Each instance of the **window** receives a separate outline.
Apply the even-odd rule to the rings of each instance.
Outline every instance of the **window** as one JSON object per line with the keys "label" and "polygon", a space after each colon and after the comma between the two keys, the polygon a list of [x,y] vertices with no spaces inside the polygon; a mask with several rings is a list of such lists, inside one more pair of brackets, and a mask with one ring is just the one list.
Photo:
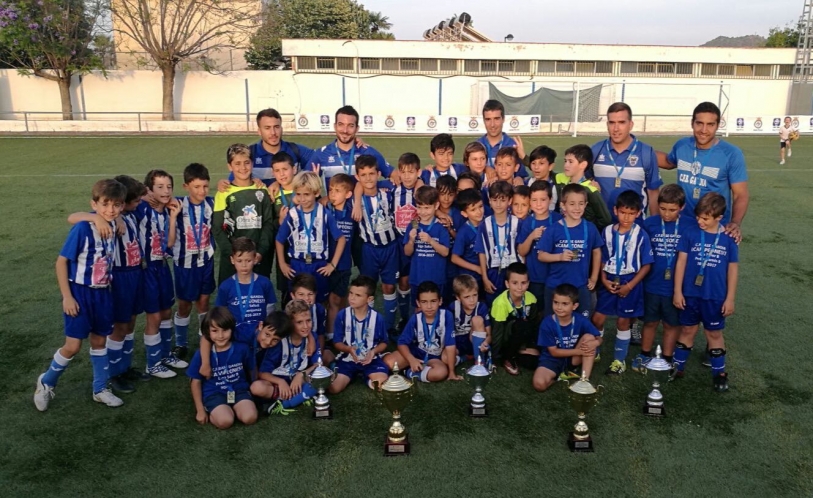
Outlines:
{"label": "window", "polygon": [[734,76],[736,71],[736,66],[732,65],[719,64],[718,67],[717,74],[720,76]]}
{"label": "window", "polygon": [[391,72],[394,71],[399,71],[400,68],[399,63],[399,59],[393,58],[383,58],[382,61],[382,70]]}
{"label": "window", "polygon": [[556,61],[556,73],[564,73],[562,74],[573,73],[575,70],[575,63],[572,61]]}
{"label": "window", "polygon": [[779,72],[778,70],[778,75],[781,77],[792,77],[794,72],[794,66],[790,64],[784,64],[778,66]]}
{"label": "window", "polygon": [[613,70],[613,61],[597,61],[595,64],[595,72],[598,74],[612,74]]}
{"label": "window", "polygon": [[305,57],[301,56],[297,58],[297,70],[312,70],[316,69],[316,57]]}
{"label": "window", "polygon": [[447,72],[456,72],[458,67],[457,64],[457,60],[453,59],[440,59],[440,71]]}
{"label": "window", "polygon": [[676,63],[676,74],[685,75],[693,75],[693,69],[694,63]]}
{"label": "window", "polygon": [[400,59],[400,71],[419,71],[419,59]]}
{"label": "window", "polygon": [[480,72],[497,72],[498,68],[498,61],[494,60],[484,60],[480,62]]}
{"label": "window", "polygon": [[771,77],[773,65],[761,64],[763,65],[754,65],[754,76],[759,77]]}
{"label": "window", "polygon": [[329,57],[316,57],[316,69],[336,69],[336,62],[335,58]]}
{"label": "window", "polygon": [[595,68],[596,62],[575,62],[575,68],[576,72],[582,74],[595,74]]}
{"label": "window", "polygon": [[621,71],[620,69],[621,74],[638,74],[638,62],[628,62],[624,61],[626,62],[621,62]]}
{"label": "window", "polygon": [[703,63],[701,67],[701,75],[704,76],[716,76],[717,74],[717,64]]}
{"label": "window", "polygon": [[511,73],[515,72],[515,61],[498,61],[498,68],[499,72],[504,73]]}
{"label": "window", "polygon": [[514,62],[514,72],[521,73],[530,73],[531,71],[530,66],[531,68],[531,61],[527,60],[519,60]]}
{"label": "window", "polygon": [[480,72],[480,60],[465,60],[464,68],[464,72],[469,73],[476,73]]}
{"label": "window", "polygon": [[362,70],[377,71],[381,69],[381,59],[375,58],[361,58],[361,64],[360,69]]}
{"label": "window", "polygon": [[355,69],[354,59],[349,57],[340,57],[336,59],[336,69],[342,71],[354,71]]}
{"label": "window", "polygon": [[644,74],[654,74],[656,71],[656,64],[652,63],[641,63],[639,62],[637,66],[637,72]]}
{"label": "window", "polygon": [[556,70],[556,61],[538,61],[537,65],[539,73],[554,73]]}
{"label": "window", "polygon": [[437,72],[438,66],[438,59],[420,59],[419,62],[420,72]]}
{"label": "window", "polygon": [[673,63],[658,63],[657,66],[657,73],[660,74],[674,74],[675,72],[675,64]]}

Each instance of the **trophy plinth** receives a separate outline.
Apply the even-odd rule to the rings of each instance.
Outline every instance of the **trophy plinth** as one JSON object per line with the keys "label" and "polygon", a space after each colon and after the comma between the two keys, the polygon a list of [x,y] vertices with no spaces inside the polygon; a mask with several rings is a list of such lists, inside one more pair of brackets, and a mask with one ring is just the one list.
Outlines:
{"label": "trophy plinth", "polygon": [[408,455],[410,451],[410,445],[407,430],[401,422],[401,413],[415,396],[416,387],[414,382],[400,375],[397,363],[393,366],[393,374],[383,383],[376,385],[378,395],[383,405],[392,415],[393,421],[388,431],[384,446],[384,456]]}
{"label": "trophy plinth", "polygon": [[593,441],[586,422],[586,414],[598,403],[598,395],[603,386],[596,387],[591,384],[584,373],[581,378],[569,386],[568,393],[571,406],[577,412],[578,420],[568,438],[568,446],[572,452],[590,452],[594,451]]}
{"label": "trophy plinth", "polygon": [[328,398],[325,394],[325,390],[328,388],[335,378],[336,374],[327,368],[323,366],[320,359],[317,367],[307,376],[307,380],[317,391],[317,395],[314,399],[314,407],[312,415],[314,419],[333,419],[333,411]]}
{"label": "trophy plinth", "polygon": [[651,375],[653,379],[652,389],[648,394],[643,409],[644,414],[657,418],[664,417],[666,413],[664,402],[664,397],[660,390],[661,385],[665,385],[671,372],[673,365],[663,359],[661,347],[659,344],[656,349],[656,356],[646,363],[645,368],[645,373]]}
{"label": "trophy plinth", "polygon": [[466,371],[465,378],[469,384],[475,391],[471,399],[469,407],[469,414],[471,417],[480,418],[489,416],[485,398],[483,394],[484,389],[490,380],[491,374],[482,363],[482,358],[478,355],[478,359],[477,363]]}

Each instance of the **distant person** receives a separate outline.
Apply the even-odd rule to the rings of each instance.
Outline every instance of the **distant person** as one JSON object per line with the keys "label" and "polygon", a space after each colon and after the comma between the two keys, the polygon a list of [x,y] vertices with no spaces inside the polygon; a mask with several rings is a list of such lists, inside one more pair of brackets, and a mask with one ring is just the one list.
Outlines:
{"label": "distant person", "polygon": [[726,209],[722,219],[726,234],[731,235],[739,243],[742,237],[741,226],[749,204],[748,178],[744,156],[740,149],[716,137],[721,115],[720,109],[712,102],[704,102],[695,107],[692,118],[693,137],[682,138],[673,147],[669,154],[658,153],[659,168],[668,169],[678,168],[677,182],[686,192],[686,203],[683,211],[692,215],[698,202],[706,193],[713,192],[721,194],[726,202]]}
{"label": "distant person", "polygon": [[792,121],[790,117],[785,117],[784,124],[779,130],[780,142],[780,165],[784,165],[786,155],[789,159],[792,155],[791,145],[792,141],[798,138],[798,127],[792,125]]}

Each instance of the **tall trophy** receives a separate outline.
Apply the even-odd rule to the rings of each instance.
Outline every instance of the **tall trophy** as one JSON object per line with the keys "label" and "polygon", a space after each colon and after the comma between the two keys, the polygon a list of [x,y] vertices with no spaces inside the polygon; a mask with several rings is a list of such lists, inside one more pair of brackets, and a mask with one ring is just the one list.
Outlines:
{"label": "tall trophy", "polygon": [[393,374],[383,383],[376,383],[377,393],[384,407],[392,414],[393,422],[389,429],[384,446],[384,456],[406,455],[410,454],[410,445],[406,428],[400,423],[401,413],[412,400],[417,392],[415,383],[399,374],[399,369],[397,363],[393,366]]}
{"label": "tall trophy", "polygon": [[329,387],[335,378],[336,374],[328,368],[324,367],[320,358],[316,367],[311,373],[306,375],[307,381],[318,393],[314,400],[313,419],[332,419],[333,413],[329,400],[325,394],[325,390]]}
{"label": "tall trophy", "polygon": [[589,381],[584,371],[581,378],[570,385],[568,394],[571,406],[577,412],[579,420],[574,427],[574,431],[569,434],[568,445],[572,452],[590,452],[594,451],[593,442],[589,432],[588,427],[585,421],[587,413],[597,404],[599,391],[603,389],[603,386],[594,387]]}
{"label": "tall trophy", "polygon": [[477,363],[466,371],[465,376],[468,383],[474,389],[474,393],[471,399],[469,410],[470,417],[487,417],[488,414],[486,406],[486,402],[483,394],[483,390],[490,380],[491,374],[488,370],[482,363],[482,357],[478,355]]}
{"label": "tall trophy", "polygon": [[654,417],[664,417],[666,413],[664,403],[663,396],[660,390],[661,385],[667,382],[672,370],[673,366],[662,357],[662,350],[659,344],[656,349],[656,357],[651,359],[645,365],[646,373],[651,375],[653,379],[652,390],[648,393],[643,412],[647,415]]}

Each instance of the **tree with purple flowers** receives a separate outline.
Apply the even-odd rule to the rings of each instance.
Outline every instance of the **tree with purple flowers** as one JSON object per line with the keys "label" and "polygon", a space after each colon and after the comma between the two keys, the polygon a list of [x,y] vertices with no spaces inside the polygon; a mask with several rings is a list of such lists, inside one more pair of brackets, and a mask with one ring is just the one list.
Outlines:
{"label": "tree with purple flowers", "polygon": [[72,76],[103,68],[101,59],[94,51],[92,46],[94,35],[99,29],[105,9],[104,0],[0,0],[0,44],[3,48],[0,53],[4,63],[15,68],[22,74],[44,78],[57,83],[60,92],[63,120],[73,120],[73,110],[70,93]]}

